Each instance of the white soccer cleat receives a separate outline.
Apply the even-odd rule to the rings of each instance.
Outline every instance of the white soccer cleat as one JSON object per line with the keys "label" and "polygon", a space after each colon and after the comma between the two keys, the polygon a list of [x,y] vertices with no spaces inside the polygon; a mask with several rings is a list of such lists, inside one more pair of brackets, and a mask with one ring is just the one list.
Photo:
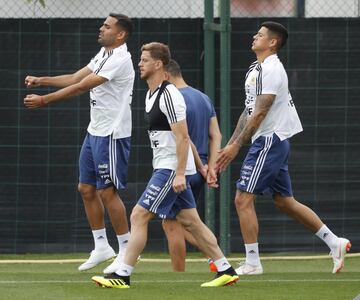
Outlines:
{"label": "white soccer cleat", "polygon": [[263,274],[263,270],[262,265],[257,266],[253,266],[248,264],[245,262],[241,262],[240,264],[239,262],[239,267],[235,269],[236,273],[239,275],[259,275]]}
{"label": "white soccer cleat", "polygon": [[125,253],[119,253],[112,263],[103,270],[104,275],[105,274],[109,274],[114,273],[119,269],[122,262],[123,262],[124,256]]}
{"label": "white soccer cleat", "polygon": [[332,257],[334,265],[332,272],[333,273],[339,273],[343,267],[346,254],[350,249],[351,248],[351,244],[349,240],[344,238],[339,238],[338,245],[329,253]]}
{"label": "white soccer cleat", "polygon": [[113,247],[107,246],[108,247],[104,248],[95,249],[91,251],[89,259],[82,264],[78,268],[79,271],[83,271],[88,270],[103,262],[108,260],[116,256],[116,254],[112,248]]}
{"label": "white soccer cleat", "polygon": [[[125,253],[121,253],[117,255],[117,256],[111,264],[103,270],[103,273],[106,274],[110,274],[114,273],[118,270],[119,270],[121,263],[122,263],[125,256]],[[141,258],[140,255],[139,255],[136,262],[137,263],[139,262]]]}

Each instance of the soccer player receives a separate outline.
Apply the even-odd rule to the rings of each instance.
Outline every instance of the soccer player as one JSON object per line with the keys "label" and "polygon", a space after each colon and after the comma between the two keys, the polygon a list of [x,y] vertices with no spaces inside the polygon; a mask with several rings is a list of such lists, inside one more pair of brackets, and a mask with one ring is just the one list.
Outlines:
{"label": "soccer player", "polygon": [[221,251],[214,235],[201,220],[197,212],[194,198],[188,183],[188,175],[194,175],[196,171],[193,154],[190,145],[186,121],[186,105],[183,97],[176,87],[165,80],[166,76],[164,66],[168,64],[170,59],[170,52],[168,46],[161,43],[153,42],[142,46],[141,58],[139,64],[141,79],[146,80],[149,88],[145,100],[145,117],[148,128],[149,139],[153,150],[153,173],[144,192],[133,209],[131,216],[131,234],[124,261],[115,273],[104,276],[95,276],[91,279],[101,286],[113,288],[130,288],[130,277],[133,271],[137,258],[146,245],[148,222],[156,216],[162,219],[175,216],[182,226],[196,238],[201,249],[211,257],[216,265],[218,270],[217,276],[212,280],[201,285],[205,287],[215,287],[234,284],[239,278]]}
{"label": "soccer player", "polygon": [[105,273],[112,273],[117,269],[125,253],[129,236],[129,230],[125,207],[116,190],[125,188],[126,182],[132,125],[131,110],[132,93],[135,74],[131,56],[127,49],[126,41],[133,31],[133,24],[130,18],[121,14],[110,14],[99,29],[98,42],[102,47],[89,64],[73,74],[51,77],[42,77],[26,76],[25,81],[26,87],[50,86],[62,88],[55,92],[40,96],[35,94],[27,95],[24,100],[25,106],[29,108],[39,108],[67,98],[79,95],[90,90],[90,121],[80,154],[79,167],[80,172],[78,189],[82,197],[88,221],[92,230],[95,246],[88,260],[78,267],[80,271],[87,270],[117,255],[109,244],[107,238],[104,219],[104,208],[108,213],[113,227],[117,235],[119,246],[118,256],[111,265],[104,270]]}
{"label": "soccer player", "polygon": [[258,223],[254,205],[256,195],[267,193],[271,193],[276,207],[306,227],[326,243],[330,249],[334,265],[332,272],[337,274],[343,266],[345,255],[351,246],[349,240],[337,237],[320,219],[310,208],[298,202],[293,196],[288,168],[288,160],[290,149],[289,138],[302,131],[302,126],[288,88],[288,78],[282,63],[276,54],[287,41],[288,33],[285,27],[278,23],[269,21],[261,24],[261,28],[253,37],[252,49],[258,59],[251,64],[245,80],[245,89],[246,95],[245,108],[239,119],[232,136],[225,147],[221,150],[217,162],[217,168],[222,172],[236,156],[243,145],[251,140],[251,145],[240,171],[235,200],[235,204],[239,219],[241,231],[245,243],[246,261],[236,269],[237,274],[242,275],[263,274],[263,269],[259,258],[258,241]]}
{"label": "soccer player", "polygon": [[[180,65],[175,60],[171,59],[169,63],[165,67],[168,79],[168,81],[176,86],[183,96],[186,104],[186,120],[190,138],[196,147],[203,164],[207,166],[207,180],[210,186],[216,187],[217,176],[214,169],[218,150],[220,149],[221,139],[222,138],[214,108],[208,96],[196,89],[187,85],[182,76]],[[174,271],[181,272],[185,271],[186,246],[185,241],[186,240],[195,247],[199,248],[198,244],[190,232],[186,231],[176,219],[167,218],[163,220],[162,225],[168,240],[168,246],[173,268]],[[205,182],[203,175],[199,171],[195,174],[189,176],[189,184],[196,201],[199,198]],[[210,268],[215,269],[211,262]]]}

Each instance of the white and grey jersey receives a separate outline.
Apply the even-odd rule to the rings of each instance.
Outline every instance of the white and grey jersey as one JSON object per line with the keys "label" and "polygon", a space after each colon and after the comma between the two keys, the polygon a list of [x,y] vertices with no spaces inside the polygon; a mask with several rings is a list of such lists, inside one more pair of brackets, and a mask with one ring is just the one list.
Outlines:
{"label": "white and grey jersey", "polygon": [[113,134],[113,139],[123,138],[131,136],[132,125],[131,110],[132,94],[135,75],[130,53],[127,50],[126,43],[118,47],[107,52],[104,47],[96,55],[87,66],[93,73],[98,75],[107,79],[104,83],[90,90],[90,123],[88,127],[88,132],[95,136],[106,136]]}
{"label": "white and grey jersey", "polygon": [[301,123],[296,110],[295,106],[288,88],[288,78],[283,65],[275,53],[265,59],[263,63],[259,64],[257,61],[251,64],[246,75],[245,84],[245,91],[246,95],[245,104],[248,115],[250,117],[254,110],[257,96],[267,94],[275,95],[275,99],[267,115],[260,125],[258,129],[252,137],[252,143],[258,136],[271,136],[275,133],[281,140],[287,139],[303,130]]}
{"label": "white and grey jersey", "polygon": [[[165,169],[176,170],[177,166],[176,145],[176,139],[174,134],[171,129],[169,124],[176,123],[186,119],[186,105],[183,97],[176,87],[168,82],[164,82],[151,94],[149,90],[146,95],[145,104],[145,118],[148,123],[148,132],[151,145],[153,152],[153,169]],[[195,163],[191,147],[189,146],[185,175],[191,175],[196,173]]]}

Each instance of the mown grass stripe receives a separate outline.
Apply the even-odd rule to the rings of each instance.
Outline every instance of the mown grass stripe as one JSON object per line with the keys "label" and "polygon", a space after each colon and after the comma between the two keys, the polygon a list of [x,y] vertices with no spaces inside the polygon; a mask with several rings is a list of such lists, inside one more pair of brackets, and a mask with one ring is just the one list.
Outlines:
{"label": "mown grass stripe", "polygon": [[[80,263],[85,262],[86,258],[82,259],[43,259],[45,260],[39,259],[8,259],[4,260],[0,259],[0,264],[11,264],[24,263],[39,264],[62,263]],[[314,256],[265,256],[261,257],[261,261],[267,261],[286,260],[290,261],[295,260],[309,260],[328,259],[332,258],[328,255],[318,255]],[[171,260],[168,258],[141,258],[139,262],[148,262],[152,263],[156,262],[163,263],[169,263]],[[205,262],[208,260],[204,258],[191,258],[186,260],[186,262]],[[350,253],[346,255],[347,258],[356,257],[360,257],[360,253]],[[235,258],[228,258],[229,261],[237,261],[244,260],[244,257],[239,257]]]}

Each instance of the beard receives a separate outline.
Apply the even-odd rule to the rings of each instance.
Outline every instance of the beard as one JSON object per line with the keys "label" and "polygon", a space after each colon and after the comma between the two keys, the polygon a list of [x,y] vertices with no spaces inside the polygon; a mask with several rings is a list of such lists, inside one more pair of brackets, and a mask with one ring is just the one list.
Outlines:
{"label": "beard", "polygon": [[140,73],[140,78],[143,80],[147,80],[149,78],[149,74],[147,73]]}
{"label": "beard", "polygon": [[103,35],[102,37],[99,37],[98,39],[98,43],[103,47],[110,47],[114,45],[115,41],[112,39],[104,39]]}

